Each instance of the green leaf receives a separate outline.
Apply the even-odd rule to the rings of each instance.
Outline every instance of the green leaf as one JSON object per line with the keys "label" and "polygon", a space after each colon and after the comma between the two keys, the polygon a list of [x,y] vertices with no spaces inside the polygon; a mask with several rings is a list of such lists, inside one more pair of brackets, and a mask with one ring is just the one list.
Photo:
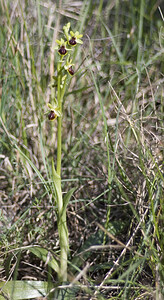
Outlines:
{"label": "green leaf", "polygon": [[73,188],[67,192],[63,199],[63,211],[65,211],[69,202],[70,199],[73,193],[76,189],[77,188]]}
{"label": "green leaf", "polygon": [[51,252],[44,248],[40,247],[36,246],[38,247],[33,247],[29,248],[30,253],[31,252],[43,261],[48,263],[47,264],[52,268],[52,269],[58,273],[59,271],[59,266],[57,260],[52,256]]}
{"label": "green leaf", "polygon": [[58,208],[61,212],[63,203],[62,198],[61,183],[61,178],[57,173],[54,166],[54,162],[52,158],[52,172],[53,182],[55,190],[55,194],[57,195],[55,195],[57,199],[55,200],[57,200]]}
{"label": "green leaf", "polygon": [[21,281],[17,280],[19,281],[12,281],[4,282],[0,282],[0,291],[1,295],[0,296],[0,300],[3,300],[7,298],[14,300],[23,299],[28,299],[46,296],[46,295],[48,292],[49,287],[49,283],[48,282],[40,281]]}

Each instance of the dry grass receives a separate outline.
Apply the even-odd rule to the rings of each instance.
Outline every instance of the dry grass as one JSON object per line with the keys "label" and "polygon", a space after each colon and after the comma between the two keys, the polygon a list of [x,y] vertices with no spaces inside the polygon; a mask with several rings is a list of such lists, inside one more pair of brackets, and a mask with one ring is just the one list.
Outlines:
{"label": "dry grass", "polygon": [[56,273],[43,261],[22,247],[38,245],[51,251],[53,256],[58,255],[59,247],[56,212],[52,198],[51,172],[48,167],[51,163],[51,157],[56,158],[56,128],[49,123],[45,114],[50,96],[49,84],[56,66],[57,56],[53,50],[56,38],[60,35],[63,25],[69,20],[75,28],[84,34],[82,49],[76,55],[75,69],[77,73],[68,84],[64,105],[63,122],[62,183],[64,193],[72,187],[77,188],[68,206],[67,213],[70,246],[68,287],[71,294],[67,299],[162,299],[164,275],[163,264],[164,239],[163,232],[163,218],[164,202],[163,193],[164,179],[163,158],[164,146],[163,137],[164,105],[163,84],[164,80],[163,57],[164,50],[163,37],[163,21],[157,5],[163,11],[162,3],[142,0],[140,4],[134,2],[118,1],[71,1],[46,1],[42,2],[24,1],[11,2],[2,0],[0,4],[1,20],[0,72],[0,203],[0,240],[1,246],[0,261],[0,281],[19,280],[38,280],[49,281],[57,285]]}

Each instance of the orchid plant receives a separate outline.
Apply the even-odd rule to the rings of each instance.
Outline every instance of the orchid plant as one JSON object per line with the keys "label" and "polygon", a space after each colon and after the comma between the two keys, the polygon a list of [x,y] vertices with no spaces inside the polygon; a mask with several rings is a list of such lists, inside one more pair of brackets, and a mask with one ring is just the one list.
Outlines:
{"label": "orchid plant", "polygon": [[[55,166],[54,161],[52,161],[52,171],[53,181],[54,193],[53,197],[57,206],[57,220],[59,237],[60,249],[60,261],[58,271],[59,282],[62,283],[67,281],[67,260],[69,248],[68,232],[67,228],[66,215],[66,211],[67,205],[75,189],[71,189],[63,198],[61,183],[61,171],[62,131],[62,121],[63,99],[65,94],[66,86],[68,80],[68,76],[74,76],[75,72],[73,67],[74,65],[71,56],[73,52],[73,48],[78,44],[82,44],[82,35],[77,30],[76,32],[70,31],[71,24],[69,22],[63,27],[64,39],[56,40],[57,45],[56,49],[60,57],[57,66],[56,74],[53,76],[51,86],[53,90],[51,99],[51,103],[48,103],[48,118],[51,122],[57,120],[57,156],[56,169]],[[56,123],[53,124],[56,126]]]}

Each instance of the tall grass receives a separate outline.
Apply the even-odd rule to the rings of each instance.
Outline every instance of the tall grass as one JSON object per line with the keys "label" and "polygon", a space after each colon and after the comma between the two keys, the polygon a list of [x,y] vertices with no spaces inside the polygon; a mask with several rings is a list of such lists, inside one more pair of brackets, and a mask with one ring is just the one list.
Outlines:
{"label": "tall grass", "polygon": [[[30,299],[44,296],[51,299],[162,299],[164,292],[164,277],[163,256],[164,246],[163,223],[164,216],[163,137],[164,105],[163,94],[164,70],[163,66],[164,48],[163,3],[155,0],[127,1],[63,1],[11,1],[1,0],[0,5],[1,20],[0,41],[0,199],[0,241],[1,245],[0,260],[1,279],[0,286],[0,299]],[[57,126],[48,121],[46,113],[51,94],[50,84],[57,65],[57,54],[54,50],[55,40],[59,38],[63,27],[67,22],[71,22],[73,28],[83,33],[83,43],[82,50],[74,50],[76,76],[70,79],[66,87],[63,115],[61,169],[63,198],[71,188],[74,193],[67,207],[68,232],[69,240],[68,279],[64,286],[59,283],[57,275],[60,258],[60,252],[56,208],[53,199],[55,188],[53,183],[54,175],[51,169],[51,157],[56,163]]]}

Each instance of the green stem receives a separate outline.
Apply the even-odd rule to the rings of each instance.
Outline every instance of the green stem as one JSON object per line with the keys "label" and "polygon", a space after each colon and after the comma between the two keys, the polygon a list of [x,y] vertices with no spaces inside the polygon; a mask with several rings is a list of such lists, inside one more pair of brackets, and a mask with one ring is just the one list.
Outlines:
{"label": "green stem", "polygon": [[67,261],[69,245],[68,238],[68,233],[66,221],[66,211],[67,210],[63,211],[62,215],[59,216],[58,229],[59,233],[60,247],[60,266],[59,281],[62,283],[67,281]]}
{"label": "green stem", "polygon": [[[61,133],[62,121],[61,117],[58,117],[58,122],[57,139],[57,173],[60,177],[61,175]],[[57,90],[58,106],[60,109],[61,115],[62,113],[62,107],[61,90],[61,74],[60,69],[61,71],[61,62],[59,62],[57,66],[58,75]]]}
{"label": "green stem", "polygon": [[58,123],[57,138],[57,173],[60,177],[61,175],[61,133],[62,121],[61,117],[58,117]]}
{"label": "green stem", "polygon": [[69,244],[68,237],[68,233],[66,219],[66,209],[63,209],[63,201],[61,185],[61,153],[62,133],[62,100],[64,96],[66,79],[64,85],[61,90],[61,71],[60,73],[61,67],[61,63],[58,63],[57,71],[58,71],[58,101],[58,105],[60,109],[61,117],[58,117],[58,121],[57,140],[57,175],[60,177],[59,182],[59,188],[57,196],[58,208],[58,230],[59,234],[60,250],[60,271],[58,275],[60,283],[61,282],[62,283],[67,281],[67,260]]}

